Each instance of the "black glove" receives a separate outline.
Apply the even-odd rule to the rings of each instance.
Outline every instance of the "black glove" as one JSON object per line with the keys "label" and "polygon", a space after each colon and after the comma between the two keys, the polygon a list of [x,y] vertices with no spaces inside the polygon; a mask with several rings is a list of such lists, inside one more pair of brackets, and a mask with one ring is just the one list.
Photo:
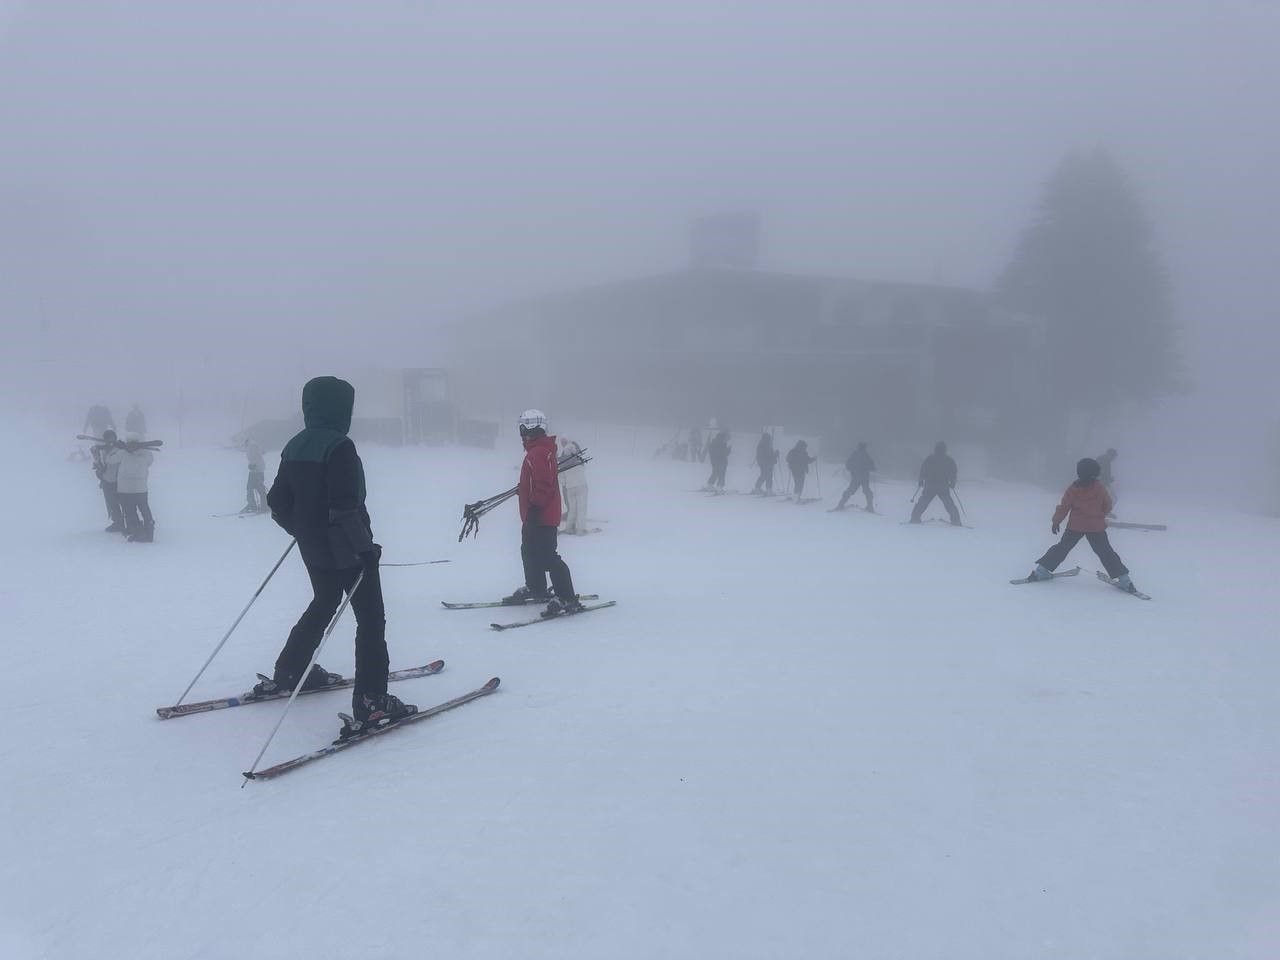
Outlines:
{"label": "black glove", "polygon": [[383,550],[379,544],[374,543],[371,548],[359,554],[362,565],[366,573],[376,571]]}
{"label": "black glove", "polygon": [[530,504],[527,509],[525,525],[537,525],[541,519],[542,511],[542,507],[534,504]]}

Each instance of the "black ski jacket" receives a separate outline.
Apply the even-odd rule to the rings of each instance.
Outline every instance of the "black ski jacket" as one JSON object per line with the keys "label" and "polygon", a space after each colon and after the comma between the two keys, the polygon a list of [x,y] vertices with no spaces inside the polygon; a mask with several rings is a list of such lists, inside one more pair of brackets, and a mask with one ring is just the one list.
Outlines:
{"label": "black ski jacket", "polygon": [[793,474],[807,474],[809,465],[815,461],[816,457],[809,455],[806,448],[798,444],[790,450],[786,458],[788,466]]}
{"label": "black ski jacket", "polygon": [[845,465],[848,472],[855,477],[866,477],[876,469],[873,460],[865,450],[856,449],[847,460]]}
{"label": "black ski jacket", "polygon": [[771,441],[767,441],[763,438],[757,443],[756,454],[756,464],[763,469],[768,469],[775,465],[779,456],[778,452],[773,446]]}
{"label": "black ski jacket", "polygon": [[299,549],[308,568],[327,569],[347,569],[362,565],[361,555],[374,549],[369,515],[365,509],[365,481],[362,464],[353,442],[348,438],[354,401],[354,391],[350,384],[333,377],[318,377],[306,383],[303,392],[304,429],[294,436],[282,451],[279,471],[266,499],[274,521],[298,541]]}
{"label": "black ski jacket", "polygon": [[953,458],[944,453],[932,453],[924,460],[920,469],[919,481],[924,487],[939,488],[950,488],[955,486],[957,479],[957,465]]}

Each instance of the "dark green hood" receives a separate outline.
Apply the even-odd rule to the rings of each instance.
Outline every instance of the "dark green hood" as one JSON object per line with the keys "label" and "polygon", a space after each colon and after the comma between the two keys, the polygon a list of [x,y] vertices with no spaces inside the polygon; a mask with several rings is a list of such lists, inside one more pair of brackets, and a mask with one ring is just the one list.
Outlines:
{"label": "dark green hood", "polygon": [[354,402],[354,388],[347,382],[336,377],[326,376],[312,379],[304,386],[302,400],[305,428],[291,439],[282,452],[282,461],[327,462],[334,449],[346,438],[351,424]]}

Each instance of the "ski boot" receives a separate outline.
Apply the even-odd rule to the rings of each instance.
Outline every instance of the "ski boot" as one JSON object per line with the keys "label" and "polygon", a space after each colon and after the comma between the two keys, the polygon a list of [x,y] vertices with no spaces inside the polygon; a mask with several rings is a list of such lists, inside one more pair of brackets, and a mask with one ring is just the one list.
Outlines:
{"label": "ski boot", "polygon": [[527,585],[521,585],[511,594],[502,599],[503,605],[522,605],[528,602],[540,602],[549,599],[550,595],[548,590],[544,589],[539,592],[532,591]]}
{"label": "ski boot", "polygon": [[565,600],[559,597],[553,597],[541,615],[545,618],[551,618],[580,612],[584,609],[581,602],[576,596],[569,600]]}
{"label": "ski boot", "polygon": [[416,705],[404,703],[392,694],[387,693],[377,697],[371,697],[357,693],[353,697],[353,717],[342,714],[343,724],[339,734],[339,741],[347,740],[375,729],[404,719],[417,713],[418,709]]}
{"label": "ski boot", "polygon": [[1049,580],[1053,578],[1053,573],[1046,568],[1042,564],[1038,564],[1029,575],[1028,579],[1039,581]]}
{"label": "ski boot", "polygon": [[1114,579],[1112,583],[1129,593],[1138,593],[1137,589],[1131,579],[1128,573]]}
{"label": "ski boot", "polygon": [[124,524],[114,520],[108,527],[104,528],[104,532],[111,533],[126,533],[127,529]]}
{"label": "ski boot", "polygon": [[[301,686],[303,692],[322,689],[340,682],[344,679],[341,674],[331,673],[316,664],[311,669]],[[260,681],[252,690],[253,696],[264,696],[290,692],[295,688],[291,678],[270,678],[258,673]]]}

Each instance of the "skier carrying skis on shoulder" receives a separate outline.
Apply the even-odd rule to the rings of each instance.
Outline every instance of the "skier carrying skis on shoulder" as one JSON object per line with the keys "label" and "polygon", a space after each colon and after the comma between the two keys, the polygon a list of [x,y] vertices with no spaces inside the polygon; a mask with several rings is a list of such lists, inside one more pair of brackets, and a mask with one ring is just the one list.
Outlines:
{"label": "skier carrying skis on shoulder", "polygon": [[952,526],[961,526],[962,522],[950,491],[956,486],[958,472],[955,460],[948,455],[946,444],[940,441],[935,445],[934,452],[923,460],[919,475],[918,486],[922,491],[911,514],[910,523],[919,524],[925,510],[935,497],[941,500],[948,513]]}
{"label": "skier carrying skis on shoulder", "polygon": [[117,446],[118,440],[114,429],[108,428],[102,431],[102,443],[94,445],[91,449],[93,469],[102,491],[110,524],[104,531],[110,533],[127,533],[124,513],[119,501],[118,490],[119,459],[112,456]]}
{"label": "skier carrying skis on shoulder", "polygon": [[[519,419],[519,429],[525,451],[517,489],[520,518],[522,523],[521,552],[525,583],[503,600],[510,603],[521,603],[531,599],[549,599],[545,614],[551,616],[578,612],[582,607],[573,585],[570,569],[558,553],[557,531],[562,518],[562,504],[558,478],[557,445],[556,438],[547,434],[547,419],[541,411],[530,408]],[[547,579],[549,572],[554,596],[548,594]]]}
{"label": "skier carrying skis on shoulder", "polygon": [[353,722],[343,726],[339,736],[344,739],[369,728],[416,714],[418,707],[404,703],[387,691],[389,657],[385,638],[385,611],[379,575],[380,546],[373,541],[370,518],[365,507],[365,476],[360,458],[349,436],[355,396],[352,385],[332,376],[314,378],[304,386],[302,400],[305,427],[282,450],[279,471],[266,498],[274,521],[296,539],[313,588],[313,599],[289,635],[275,665],[273,678],[254,686],[255,695],[281,691],[321,689],[341,679],[315,664],[306,676],[302,676],[342,598],[364,573],[349,602],[356,620]]}
{"label": "skier carrying skis on shoulder", "polygon": [[1062,520],[1067,519],[1067,529],[1059,542],[1051,547],[1038,561],[1029,577],[1038,580],[1052,579],[1052,574],[1082,538],[1087,538],[1090,545],[1103,564],[1106,572],[1116,585],[1129,592],[1136,592],[1127,569],[1111,545],[1106,530],[1106,517],[1112,506],[1111,497],[1099,478],[1101,467],[1097,459],[1085,458],[1077,463],[1077,478],[1066,490],[1052,518],[1052,531],[1056,536],[1060,531]]}

